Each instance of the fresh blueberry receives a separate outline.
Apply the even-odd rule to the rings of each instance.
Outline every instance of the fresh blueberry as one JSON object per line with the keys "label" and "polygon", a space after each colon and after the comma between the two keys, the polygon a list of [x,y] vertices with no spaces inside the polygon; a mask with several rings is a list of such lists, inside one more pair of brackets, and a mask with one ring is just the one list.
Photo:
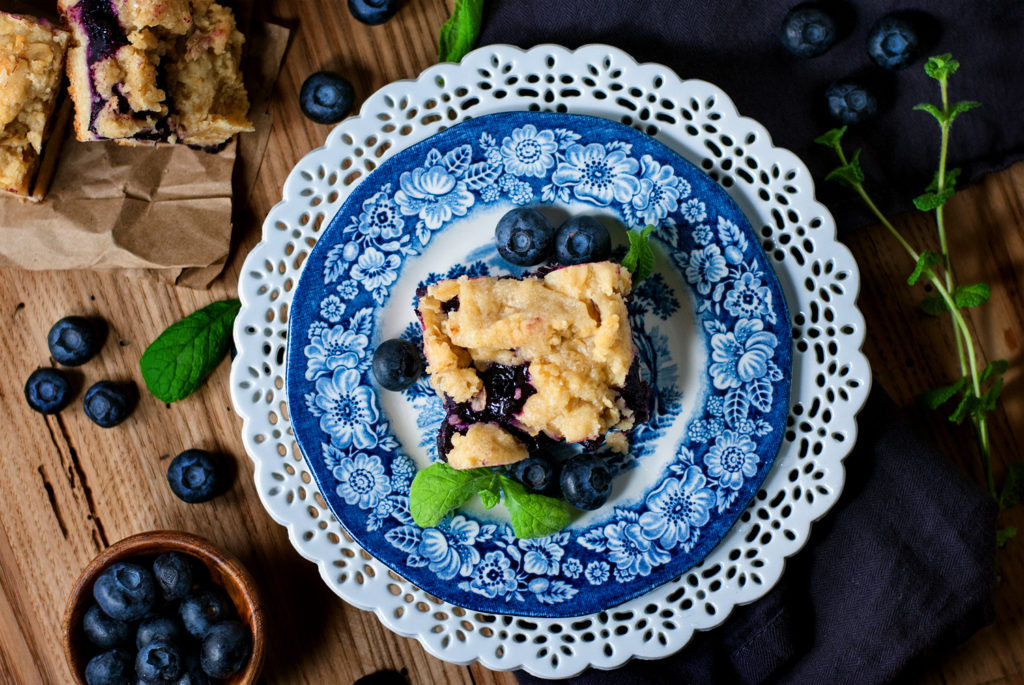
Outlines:
{"label": "fresh blueberry", "polygon": [[397,12],[399,4],[398,0],[348,0],[348,6],[352,16],[361,22],[370,25],[378,25],[387,21]]}
{"label": "fresh blueberry", "polygon": [[118,425],[126,419],[132,411],[133,397],[128,385],[105,380],[94,384],[86,391],[83,401],[84,412],[89,419],[99,426],[107,428]]}
{"label": "fresh blueberry", "polygon": [[183,660],[177,645],[168,639],[157,638],[140,648],[135,658],[135,668],[139,679],[146,683],[166,683],[174,681],[182,675],[183,669]]}
{"label": "fresh blueberry", "polygon": [[189,449],[176,456],[170,463],[167,473],[167,479],[172,492],[180,499],[188,503],[198,503],[207,501],[220,494],[226,484],[225,465],[221,459],[204,450],[196,449]]}
{"label": "fresh blueberry", "polygon": [[129,621],[137,620],[148,614],[156,605],[158,598],[155,581],[151,570],[133,562],[115,562],[99,575],[93,587],[93,595],[100,608],[109,616],[118,620]]}
{"label": "fresh blueberry", "polygon": [[320,71],[309,76],[300,87],[300,107],[305,115],[316,123],[325,124],[334,124],[345,118],[351,109],[354,101],[354,92],[350,83],[337,73],[329,71]]}
{"label": "fresh blueberry", "polygon": [[168,552],[157,557],[153,563],[153,571],[159,588],[164,599],[169,600],[175,600],[184,597],[191,588],[193,584],[192,561],[190,557],[178,552]]}
{"label": "fresh blueberry", "polygon": [[67,406],[71,399],[71,390],[70,383],[66,376],[59,370],[50,368],[39,368],[31,374],[25,384],[24,393],[29,406],[35,411],[45,414],[55,414]]}
{"label": "fresh blueberry", "polygon": [[828,88],[825,93],[828,107],[830,114],[844,124],[855,124],[864,122],[876,115],[878,110],[878,103],[874,94],[858,81],[847,79],[834,82]]}
{"label": "fresh blueberry", "polygon": [[83,633],[91,643],[102,649],[109,649],[128,641],[131,630],[130,624],[126,621],[116,619],[109,616],[97,605],[92,605],[86,611],[83,617],[82,624]]}
{"label": "fresh blueberry", "polygon": [[611,242],[609,233],[606,227],[595,219],[589,216],[579,216],[567,220],[558,230],[555,236],[555,251],[557,263],[565,265],[572,265],[606,260],[611,253]]}
{"label": "fresh blueberry", "polygon": [[422,361],[420,353],[416,346],[407,340],[397,338],[384,341],[374,351],[372,363],[372,369],[375,379],[383,388],[393,391],[401,391],[412,385],[422,373]]}
{"label": "fresh blueberry", "polygon": [[539,264],[548,258],[553,240],[554,231],[544,216],[534,209],[524,208],[517,208],[511,210],[501,217],[494,232],[497,249],[501,256],[511,263],[522,266],[531,266]]}
{"label": "fresh blueberry", "polygon": [[61,319],[52,326],[47,337],[48,345],[51,356],[59,363],[68,366],[77,366],[83,364],[98,352],[102,342],[100,333],[96,330],[96,326],[88,319],[78,316],[70,316]]}
{"label": "fresh blueberry", "polygon": [[194,649],[191,648],[183,652],[184,670],[180,678],[169,685],[210,685],[211,681],[209,677],[202,668],[200,660],[199,651],[201,645],[200,641]]}
{"label": "fresh blueberry", "polygon": [[140,649],[157,639],[164,639],[175,644],[181,644],[186,637],[186,633],[176,616],[162,615],[156,615],[145,618],[141,621],[137,629],[135,639],[136,648]]}
{"label": "fresh blueberry", "polygon": [[554,470],[550,462],[542,457],[533,456],[513,464],[510,470],[513,478],[523,484],[528,491],[540,493],[548,490],[554,479]]}
{"label": "fresh blueberry", "polygon": [[920,32],[918,26],[908,15],[899,12],[886,15],[877,20],[869,31],[867,42],[867,50],[871,59],[880,66],[894,70],[901,69],[907,66],[917,58],[920,52],[921,44]]}
{"label": "fresh blueberry", "polygon": [[795,6],[785,15],[781,27],[781,40],[785,48],[798,57],[809,58],[822,54],[831,48],[837,37],[837,22],[835,17],[823,3],[807,2]]}
{"label": "fresh blueberry", "polygon": [[179,615],[187,632],[194,637],[200,639],[206,634],[213,625],[235,617],[235,608],[225,591],[217,585],[211,585],[192,592],[183,599],[179,606]]}
{"label": "fresh blueberry", "polygon": [[579,509],[594,510],[602,506],[610,495],[612,484],[612,475],[602,457],[588,453],[582,453],[568,460],[563,466],[560,479],[560,485],[564,499],[571,505]]}
{"label": "fresh blueberry", "polygon": [[88,685],[127,685],[135,681],[135,671],[131,654],[122,648],[116,648],[101,653],[93,657],[88,663],[85,670],[85,680]]}
{"label": "fresh blueberry", "polygon": [[230,620],[221,622],[211,627],[203,639],[200,655],[202,668],[210,677],[225,678],[240,670],[250,655],[252,639],[248,629],[239,622]]}

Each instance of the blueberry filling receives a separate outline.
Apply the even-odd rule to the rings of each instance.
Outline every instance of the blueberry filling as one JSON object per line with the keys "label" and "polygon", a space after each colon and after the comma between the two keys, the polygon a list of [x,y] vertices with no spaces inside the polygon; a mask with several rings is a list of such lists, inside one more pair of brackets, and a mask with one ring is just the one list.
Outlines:
{"label": "blueberry filling", "polygon": [[441,309],[445,314],[458,310],[460,304],[458,296],[456,296],[446,301],[441,304]]}

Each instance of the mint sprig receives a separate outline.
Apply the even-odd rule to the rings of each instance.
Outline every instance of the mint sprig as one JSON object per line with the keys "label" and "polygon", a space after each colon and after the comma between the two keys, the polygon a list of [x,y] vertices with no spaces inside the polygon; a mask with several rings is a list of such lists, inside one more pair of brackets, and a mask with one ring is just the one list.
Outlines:
{"label": "mint sprig", "polygon": [[649,243],[649,238],[656,227],[652,225],[647,225],[639,232],[631,229],[626,233],[629,241],[629,250],[623,258],[621,264],[632,273],[632,283],[634,287],[640,282],[652,274],[654,265],[654,256],[652,248]]}
{"label": "mint sprig", "polygon": [[240,301],[236,299],[215,302],[193,313],[168,327],[147,347],[139,362],[143,378],[149,391],[160,400],[169,403],[183,399],[199,388],[228,352],[233,322],[240,308]]}
{"label": "mint sprig", "polygon": [[527,492],[523,485],[512,479],[488,468],[457,470],[443,462],[437,462],[415,474],[410,490],[410,512],[415,522],[423,528],[435,527],[452,511],[462,505],[475,495],[480,496],[485,508],[491,508],[503,500],[509,512],[513,531],[517,537],[524,539],[548,536],[561,530],[569,523],[570,513],[568,505],[563,500]]}
{"label": "mint sprig", "polygon": [[483,0],[456,0],[450,17],[440,29],[438,45],[438,62],[458,62],[473,49],[479,35],[481,27],[483,7]]}

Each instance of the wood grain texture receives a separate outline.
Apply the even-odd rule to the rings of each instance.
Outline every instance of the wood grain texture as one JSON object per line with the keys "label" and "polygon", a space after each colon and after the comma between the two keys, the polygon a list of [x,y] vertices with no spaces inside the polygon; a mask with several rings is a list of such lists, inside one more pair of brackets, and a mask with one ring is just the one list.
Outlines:
{"label": "wood grain texture", "polygon": [[[206,537],[243,561],[262,590],[267,620],[268,648],[263,680],[268,683],[302,684],[347,683],[384,668],[404,673],[413,684],[444,683],[512,685],[513,675],[448,664],[429,656],[417,641],[393,635],[371,614],[348,606],[325,587],[314,566],[300,557],[260,505],[229,396],[227,363],[220,366],[199,393],[168,407],[145,392],[137,362],[146,345],[168,325],[208,302],[234,295],[243,258],[259,239],[262,217],[279,200],[284,179],[301,156],[322,144],[330,128],[311,123],[299,111],[297,96],[302,81],[314,70],[332,68],[350,77],[358,102],[388,82],[413,77],[436,60],[435,37],[450,8],[451,0],[407,0],[394,20],[375,28],[356,23],[339,0],[273,0],[262,5],[266,15],[292,29],[292,38],[269,106],[274,128],[250,193],[236,193],[235,241],[227,268],[209,291],[198,292],[112,273],[0,271],[0,407],[6,420],[0,455],[0,684],[70,683],[60,639],[60,624],[67,598],[81,569],[105,547],[131,534],[152,529],[176,529]],[[1024,264],[1024,164],[994,175],[953,198],[948,213],[961,283],[984,279],[993,285],[992,303],[970,313],[970,325],[978,332],[986,358],[1008,358],[1013,365],[992,430],[999,475],[1008,461],[1017,459],[1024,434],[1024,389],[1021,385],[1021,343],[1024,339],[1024,307],[1020,295]],[[913,407],[914,395],[955,375],[949,324],[919,315],[916,305],[924,291],[909,289],[904,282],[911,265],[879,226],[845,238],[861,265],[861,305],[868,323],[867,351],[877,380],[969,475],[981,483],[972,434]],[[997,622],[916,676],[921,683],[1021,682],[1024,676],[1024,550],[1024,539],[1000,552]],[[110,326],[99,358],[72,372],[79,387],[74,404],[58,416],[44,417],[28,410],[23,398],[23,382],[34,368],[50,364],[45,338],[51,323],[70,313],[103,317]],[[168,489],[164,475],[170,458],[191,446],[217,451],[229,456],[238,471],[227,494],[203,505],[182,504]],[[137,410],[125,423],[111,430],[94,426],[81,411],[81,390],[99,379],[132,380],[143,390]],[[933,240],[928,217],[902,217],[899,224],[923,243]],[[1007,515],[1005,523],[1024,529],[1023,507]]]}

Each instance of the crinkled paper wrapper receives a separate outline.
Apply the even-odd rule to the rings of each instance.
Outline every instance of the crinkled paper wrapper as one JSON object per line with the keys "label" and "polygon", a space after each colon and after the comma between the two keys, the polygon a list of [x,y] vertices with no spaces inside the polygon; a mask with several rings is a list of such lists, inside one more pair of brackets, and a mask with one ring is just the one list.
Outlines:
{"label": "crinkled paper wrapper", "polygon": [[111,142],[78,142],[69,130],[48,195],[40,204],[7,197],[0,198],[0,266],[15,266],[35,270],[92,269],[130,270],[131,276],[144,273],[178,285],[204,289],[224,268],[232,241],[232,179],[237,156],[243,164],[235,186],[244,198],[254,181],[267,144],[271,122],[266,106],[286,47],[289,31],[281,26],[254,21],[247,35],[246,81],[250,88],[250,117],[257,131],[240,135],[216,155],[177,145],[146,147],[121,146]]}

